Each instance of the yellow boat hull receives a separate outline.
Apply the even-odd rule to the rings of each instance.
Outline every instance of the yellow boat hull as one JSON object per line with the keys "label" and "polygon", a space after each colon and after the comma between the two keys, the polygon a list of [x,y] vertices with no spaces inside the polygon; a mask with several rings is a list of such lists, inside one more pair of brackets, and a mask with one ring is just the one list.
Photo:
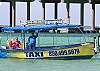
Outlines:
{"label": "yellow boat hull", "polygon": [[92,43],[86,43],[84,44],[79,45],[81,46],[76,46],[68,48],[53,49],[51,50],[40,50],[26,51],[22,51],[12,50],[14,51],[10,50],[7,50],[4,57],[7,58],[5,57],[16,58],[21,58],[28,59],[26,58],[31,59],[29,58],[38,59],[89,59],[95,54],[94,51],[94,44]]}

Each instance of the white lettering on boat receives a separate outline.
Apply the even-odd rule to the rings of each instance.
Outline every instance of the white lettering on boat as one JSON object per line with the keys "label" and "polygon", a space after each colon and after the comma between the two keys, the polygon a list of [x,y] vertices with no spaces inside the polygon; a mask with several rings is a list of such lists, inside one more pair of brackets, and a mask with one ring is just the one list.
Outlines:
{"label": "white lettering on boat", "polygon": [[69,50],[65,50],[53,51],[49,51],[48,55],[51,56],[58,56],[65,55],[78,54],[80,53],[80,50],[78,49],[73,49]]}
{"label": "white lettering on boat", "polygon": [[[48,51],[48,56],[60,56],[65,55],[78,54],[80,53],[80,49],[71,49],[69,50],[56,50]],[[44,54],[42,54],[46,51],[42,52],[34,52],[30,51],[32,52],[26,52],[26,57],[31,57],[29,58],[34,57],[44,57]]]}
{"label": "white lettering on boat", "polygon": [[26,52],[26,57],[43,57],[43,52]]}

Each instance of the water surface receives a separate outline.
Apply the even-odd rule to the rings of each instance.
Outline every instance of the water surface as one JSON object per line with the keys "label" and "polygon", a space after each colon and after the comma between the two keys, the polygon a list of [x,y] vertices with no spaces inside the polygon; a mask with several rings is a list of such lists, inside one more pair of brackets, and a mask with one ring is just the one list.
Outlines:
{"label": "water surface", "polygon": [[88,60],[51,60],[41,59],[43,60],[39,59],[35,60],[31,59],[0,59],[0,71],[99,71],[100,69],[100,60],[92,60],[94,59]]}

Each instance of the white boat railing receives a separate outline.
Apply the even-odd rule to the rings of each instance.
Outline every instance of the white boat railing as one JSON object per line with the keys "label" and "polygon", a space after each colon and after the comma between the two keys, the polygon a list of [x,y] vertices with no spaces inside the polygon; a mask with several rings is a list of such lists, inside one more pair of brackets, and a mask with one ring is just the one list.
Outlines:
{"label": "white boat railing", "polygon": [[27,25],[28,26],[41,24],[67,24],[65,23],[69,24],[68,20],[57,19],[54,19],[50,20],[29,20],[23,21],[25,20],[22,21],[21,19],[20,24],[23,25]]}

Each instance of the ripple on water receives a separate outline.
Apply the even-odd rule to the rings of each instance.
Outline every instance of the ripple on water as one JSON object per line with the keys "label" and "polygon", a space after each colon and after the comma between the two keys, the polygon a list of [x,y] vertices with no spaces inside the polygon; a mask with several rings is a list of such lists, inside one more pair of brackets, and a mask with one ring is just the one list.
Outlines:
{"label": "ripple on water", "polygon": [[100,61],[98,60],[48,60],[42,59],[43,60],[36,59],[38,60],[28,59],[0,59],[0,71],[99,71],[100,67]]}

